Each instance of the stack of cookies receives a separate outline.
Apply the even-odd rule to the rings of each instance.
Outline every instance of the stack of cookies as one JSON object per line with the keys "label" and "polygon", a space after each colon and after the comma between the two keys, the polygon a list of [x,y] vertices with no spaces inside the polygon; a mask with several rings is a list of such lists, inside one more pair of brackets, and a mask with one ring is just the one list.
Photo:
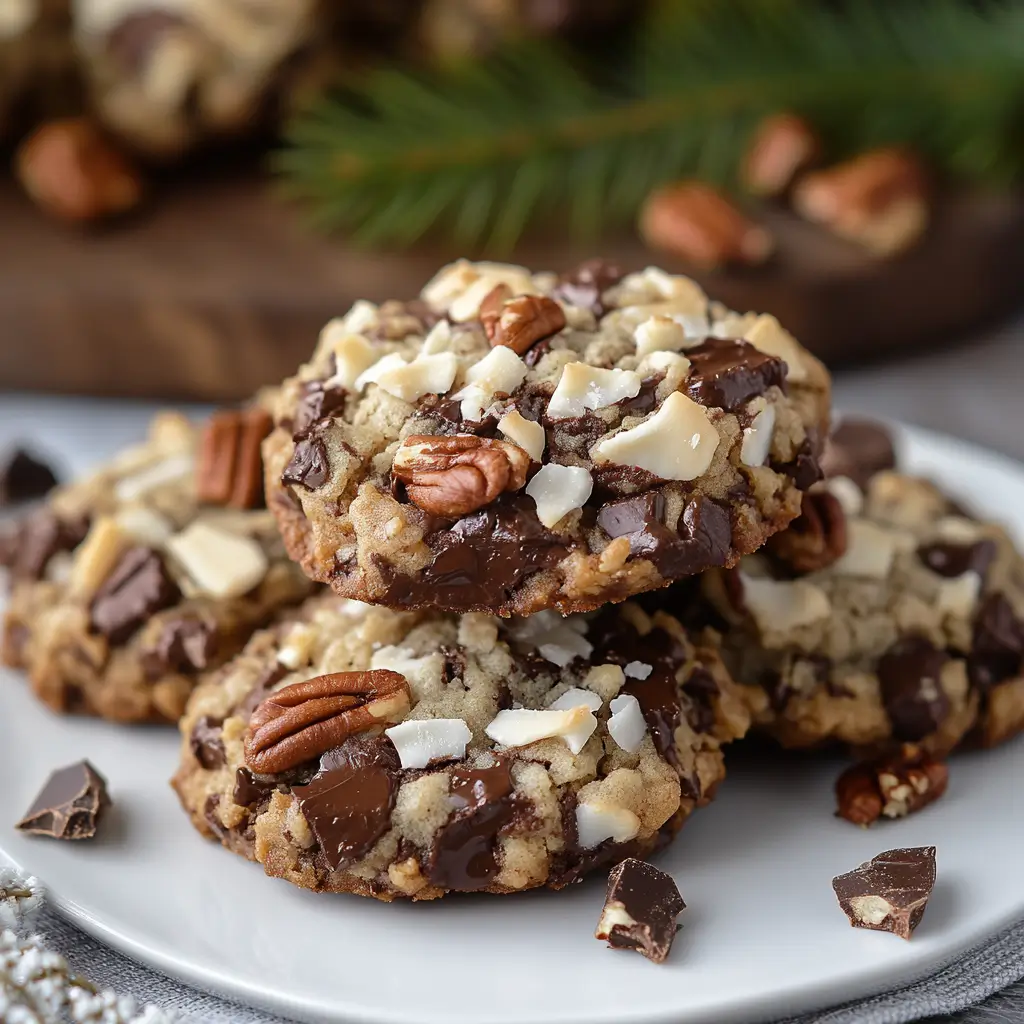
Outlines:
{"label": "stack of cookies", "polygon": [[[898,474],[889,437],[877,427],[849,423],[830,436],[828,373],[772,316],[726,310],[688,279],[653,268],[626,275],[598,260],[559,277],[506,264],[458,262],[442,269],[415,300],[359,304],[324,328],[310,362],[245,410],[218,414],[200,431],[173,414],[156,420],[150,438],[90,479],[64,489],[22,525],[6,553],[15,582],[6,622],[5,660],[26,668],[36,693],[51,706],[127,721],[181,718],[182,754],[174,785],[195,828],[281,877],[309,889],[428,900],[452,891],[513,892],[539,886],[561,888],[592,870],[660,850],[725,778],[726,747],[753,729],[791,748],[837,742],[864,758],[856,794],[862,820],[866,785],[883,815],[905,814],[938,795],[937,760],[961,744],[996,744],[1024,727],[1024,564],[1001,529],[975,520],[927,482]],[[905,786],[874,790],[893,774]]]}

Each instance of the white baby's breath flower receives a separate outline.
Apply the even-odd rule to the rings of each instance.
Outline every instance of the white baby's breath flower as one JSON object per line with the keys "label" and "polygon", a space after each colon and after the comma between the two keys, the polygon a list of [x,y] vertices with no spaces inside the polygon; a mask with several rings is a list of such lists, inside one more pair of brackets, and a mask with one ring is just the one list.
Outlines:
{"label": "white baby's breath flower", "polygon": [[13,931],[23,931],[29,923],[43,903],[43,889],[37,878],[30,876],[22,876],[11,867],[0,868],[0,929],[9,929]]}

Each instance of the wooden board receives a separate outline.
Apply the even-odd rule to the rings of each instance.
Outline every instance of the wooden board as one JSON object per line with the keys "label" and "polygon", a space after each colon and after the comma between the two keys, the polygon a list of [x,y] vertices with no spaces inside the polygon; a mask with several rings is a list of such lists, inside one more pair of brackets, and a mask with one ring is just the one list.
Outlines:
{"label": "wooden board", "polygon": [[[178,182],[137,221],[95,234],[75,234],[47,222],[8,184],[0,185],[0,387],[217,400],[240,398],[287,375],[310,353],[321,325],[359,298],[412,297],[438,266],[458,253],[434,245],[403,253],[368,253],[309,233],[297,213],[274,197],[260,179],[230,176]],[[833,366],[934,344],[990,319],[1021,300],[1020,281],[1024,255],[1024,202],[1020,197],[971,195],[951,198],[943,204],[925,243],[897,260],[882,264],[783,211],[766,209],[763,216],[778,238],[778,255],[768,268],[699,276],[710,294],[736,308],[770,311]],[[513,256],[527,265],[562,270],[593,253],[556,239],[532,241]],[[634,238],[603,242],[599,252],[631,269],[655,260]]]}

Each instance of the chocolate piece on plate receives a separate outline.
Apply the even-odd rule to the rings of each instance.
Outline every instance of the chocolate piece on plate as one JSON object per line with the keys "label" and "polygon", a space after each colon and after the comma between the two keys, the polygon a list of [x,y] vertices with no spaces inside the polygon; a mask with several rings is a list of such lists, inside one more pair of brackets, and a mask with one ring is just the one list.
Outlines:
{"label": "chocolate piece on plate", "polygon": [[611,948],[633,949],[654,962],[662,963],[668,955],[678,928],[677,919],[685,905],[671,876],[646,862],[628,857],[614,867],[609,876],[605,905],[595,933],[597,939],[607,941]]}
{"label": "chocolate piece on plate", "polygon": [[59,481],[52,468],[46,463],[19,448],[14,451],[0,468],[0,506],[14,504],[45,496]]}
{"label": "chocolate piece on plate", "polygon": [[25,815],[15,826],[21,831],[68,840],[90,839],[95,835],[98,824],[110,801],[105,780],[86,759],[53,772]]}
{"label": "chocolate piece on plate", "polygon": [[850,872],[840,875],[833,879],[832,884],[840,905],[853,927],[890,932],[904,939],[909,939],[921,920],[936,880],[935,846],[888,850]]}

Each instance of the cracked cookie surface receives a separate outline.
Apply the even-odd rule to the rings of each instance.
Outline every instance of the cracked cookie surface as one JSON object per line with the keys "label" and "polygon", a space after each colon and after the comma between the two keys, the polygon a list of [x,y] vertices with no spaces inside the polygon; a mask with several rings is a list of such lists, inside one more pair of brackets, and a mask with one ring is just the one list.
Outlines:
{"label": "cracked cookie surface", "polygon": [[323,594],[306,602],[296,619],[257,634],[241,654],[197,687],[182,721],[182,760],[173,785],[197,830],[261,865],[267,873],[317,891],[350,892],[380,899],[433,899],[451,891],[514,892],[541,886],[561,888],[590,870],[630,856],[645,856],[667,843],[691,811],[710,800],[724,773],[721,745],[745,733],[750,714],[712,647],[691,640],[676,621],[662,612],[650,617],[632,602],[568,620],[548,611],[524,620],[487,615],[396,612]]}
{"label": "cracked cookie surface", "polygon": [[324,329],[314,357],[284,384],[276,408],[276,429],[266,443],[267,495],[293,559],[342,596],[392,607],[525,614],[548,608],[584,612],[716,566],[731,566],[798,515],[801,491],[816,479],[819,441],[827,433],[829,382],[825,369],[770,316],[736,315],[709,301],[693,281],[652,268],[625,276],[597,261],[561,278],[510,265],[459,262],[442,269],[413,303],[358,304]]}
{"label": "cracked cookie surface", "polygon": [[264,410],[254,409],[216,414],[203,430],[173,412],[155,417],[145,442],[126,450],[91,475],[61,488],[0,539],[0,562],[8,567],[12,585],[5,616],[2,655],[7,664],[26,669],[35,694],[55,711],[92,713],[117,722],[177,721],[201,672],[226,662],[278,610],[301,601],[314,587],[287,558],[271,514],[263,507],[259,443],[271,424]]}

